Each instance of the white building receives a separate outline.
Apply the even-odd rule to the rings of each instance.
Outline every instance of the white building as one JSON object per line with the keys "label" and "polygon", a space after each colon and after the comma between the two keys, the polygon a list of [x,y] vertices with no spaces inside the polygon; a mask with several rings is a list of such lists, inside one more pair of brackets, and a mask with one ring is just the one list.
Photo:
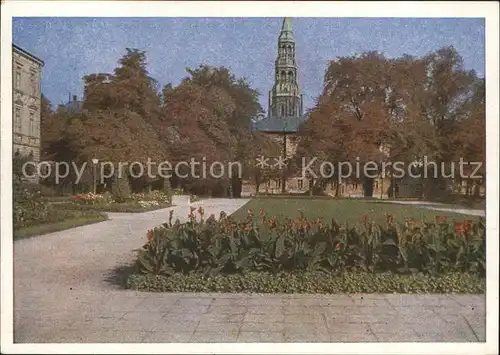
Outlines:
{"label": "white building", "polygon": [[41,100],[41,72],[44,62],[30,53],[15,45],[13,45],[12,65],[13,75],[13,154],[32,155],[34,161],[39,161],[40,157],[40,122]]}

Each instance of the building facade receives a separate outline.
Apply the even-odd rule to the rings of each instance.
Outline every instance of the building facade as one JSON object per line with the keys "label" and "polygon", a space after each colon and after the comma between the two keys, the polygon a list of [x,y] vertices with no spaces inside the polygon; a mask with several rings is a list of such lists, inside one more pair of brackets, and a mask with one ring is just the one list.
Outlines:
{"label": "building facade", "polygon": [[13,78],[13,153],[22,155],[31,156],[34,161],[38,162],[40,158],[40,124],[41,102],[41,75],[44,62],[30,53],[13,44],[12,62]]}

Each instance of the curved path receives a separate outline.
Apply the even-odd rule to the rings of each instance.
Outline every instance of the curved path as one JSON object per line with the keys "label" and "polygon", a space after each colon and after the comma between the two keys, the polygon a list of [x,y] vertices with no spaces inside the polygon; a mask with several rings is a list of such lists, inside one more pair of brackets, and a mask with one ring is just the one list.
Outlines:
{"label": "curved path", "polygon": [[437,211],[450,212],[472,216],[485,217],[485,209],[474,209],[462,207],[455,206],[448,204],[434,202],[420,201],[409,201],[387,200],[380,200],[380,202],[407,205],[411,205],[420,208],[428,209]]}
{"label": "curved path", "polygon": [[[174,209],[174,218],[186,220],[189,206],[178,206],[156,211],[137,214],[111,213],[108,221],[14,242],[14,343],[47,342],[51,343],[112,342],[235,342],[382,341],[485,341],[485,295],[471,296],[438,295],[434,296],[394,295],[258,295],[234,294],[148,293],[125,290],[119,286],[120,281],[114,269],[126,266],[135,259],[134,250],[142,247],[146,240],[146,231],[167,221],[170,209]],[[232,213],[249,201],[244,199],[210,199],[193,203],[193,207],[203,205],[207,214]]]}

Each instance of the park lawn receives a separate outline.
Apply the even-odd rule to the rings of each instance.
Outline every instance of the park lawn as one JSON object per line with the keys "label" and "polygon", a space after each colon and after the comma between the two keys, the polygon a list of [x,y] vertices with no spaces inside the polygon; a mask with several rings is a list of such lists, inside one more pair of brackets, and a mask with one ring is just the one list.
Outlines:
{"label": "park lawn", "polygon": [[255,216],[259,216],[259,210],[264,209],[267,213],[268,218],[274,215],[279,219],[290,218],[294,218],[300,216],[300,209],[308,219],[316,219],[322,217],[327,221],[333,219],[340,223],[360,224],[362,216],[366,215],[368,220],[372,220],[378,223],[386,224],[386,214],[392,214],[395,222],[404,223],[405,219],[423,220],[434,223],[436,216],[447,216],[449,222],[462,222],[466,220],[478,221],[479,217],[441,211],[436,211],[409,205],[405,205],[391,204],[374,200],[338,199],[317,199],[313,198],[255,198],[241,208],[232,215],[236,220],[242,220],[246,218],[248,209],[252,209]]}
{"label": "park lawn", "polygon": [[75,217],[56,222],[39,224],[14,230],[14,239],[18,239],[35,236],[56,232],[81,226],[101,222],[107,220],[107,216],[103,214],[87,215],[83,216],[79,216],[75,214]]}

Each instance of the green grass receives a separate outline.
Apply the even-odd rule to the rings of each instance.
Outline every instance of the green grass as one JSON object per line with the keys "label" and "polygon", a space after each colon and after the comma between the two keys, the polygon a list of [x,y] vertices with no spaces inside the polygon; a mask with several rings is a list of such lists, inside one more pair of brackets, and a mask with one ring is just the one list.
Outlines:
{"label": "green grass", "polygon": [[309,219],[316,219],[322,216],[326,220],[334,219],[340,223],[356,224],[361,222],[361,217],[366,214],[370,220],[373,220],[378,223],[386,223],[386,214],[392,214],[395,222],[403,223],[407,217],[417,220],[434,221],[436,216],[447,216],[449,221],[453,222],[454,220],[462,222],[466,219],[477,220],[477,216],[469,216],[461,214],[441,211],[435,211],[408,205],[403,205],[386,203],[375,200],[335,199],[318,199],[314,198],[255,198],[234,213],[233,217],[238,220],[242,220],[246,218],[248,209],[252,209],[257,217],[261,208],[267,212],[268,217],[275,215],[280,219],[284,219],[284,217],[294,218],[299,216],[299,210],[303,211],[305,216]]}
{"label": "green grass", "polygon": [[58,208],[66,208],[74,210],[83,211],[92,211],[111,212],[134,213],[138,213],[152,211],[165,208],[171,207],[171,204],[161,204],[158,206],[153,206],[143,207],[137,203],[116,203],[106,204],[86,205],[82,205],[71,202],[61,203],[54,204],[54,207]]}
{"label": "green grass", "polygon": [[100,222],[107,220],[107,216],[102,214],[97,214],[93,216],[82,216],[68,219],[61,221],[51,223],[47,223],[35,225],[14,230],[14,238],[18,239],[35,236],[51,233],[68,229],[76,227]]}

